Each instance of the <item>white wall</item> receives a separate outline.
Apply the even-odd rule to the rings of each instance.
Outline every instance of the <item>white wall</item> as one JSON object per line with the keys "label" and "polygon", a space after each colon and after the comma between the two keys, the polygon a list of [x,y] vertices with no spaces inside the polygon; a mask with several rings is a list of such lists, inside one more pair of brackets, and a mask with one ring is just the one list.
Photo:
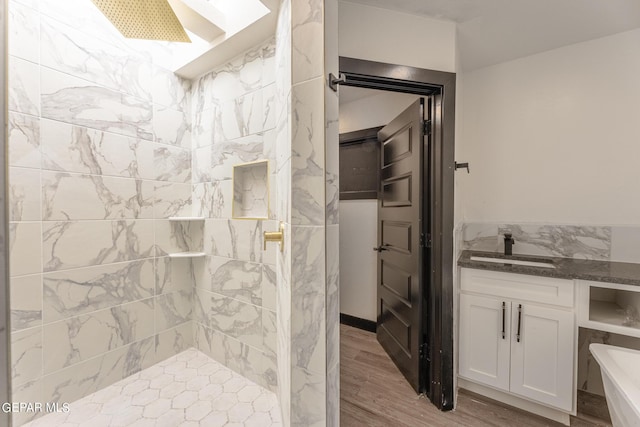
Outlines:
{"label": "white wall", "polygon": [[461,203],[465,221],[503,221],[584,224],[638,224],[640,217],[640,125],[640,29],[570,46],[463,74],[462,110],[463,115],[458,160],[470,161],[471,175],[456,173],[463,192]]}
{"label": "white wall", "polygon": [[[339,131],[342,133],[386,125],[395,117],[407,108],[411,104],[418,99],[417,95],[406,94],[402,93],[383,91],[379,91],[377,95],[367,97],[344,104],[340,104],[340,110]],[[353,91],[363,90],[361,89],[348,87],[340,89],[341,91],[345,89]]]}
{"label": "white wall", "polygon": [[423,17],[347,2],[339,2],[339,52],[340,56],[404,65],[449,72],[455,72],[455,51],[456,29],[454,22]]}
{"label": "white wall", "polygon": [[340,306],[340,312],[356,317],[375,321],[377,316],[376,305],[377,253],[373,251],[373,247],[377,246],[377,200],[346,200],[340,202]]}
{"label": "white wall", "polygon": [[[455,49],[456,63],[456,82],[455,105],[455,151],[454,155],[455,161],[464,162],[464,158],[461,157],[464,152],[461,149],[460,139],[462,134],[463,112],[462,103],[462,96],[464,88],[463,83],[464,74],[462,72],[462,66],[460,44],[460,38],[457,36]],[[467,172],[461,169],[458,173],[454,172],[454,227],[461,227],[463,219],[461,206],[462,206],[461,196],[462,194],[460,180],[458,176]],[[458,243],[454,232],[454,245]],[[455,259],[457,259],[457,253],[454,246],[454,253]]]}

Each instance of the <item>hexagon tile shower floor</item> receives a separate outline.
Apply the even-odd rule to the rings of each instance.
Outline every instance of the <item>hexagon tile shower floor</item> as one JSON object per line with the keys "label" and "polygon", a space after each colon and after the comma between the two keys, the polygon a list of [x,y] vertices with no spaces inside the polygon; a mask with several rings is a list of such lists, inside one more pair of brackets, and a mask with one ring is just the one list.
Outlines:
{"label": "hexagon tile shower floor", "polygon": [[55,426],[74,427],[156,426],[173,427],[217,426],[238,427],[281,427],[280,411],[276,396],[271,392],[257,385],[194,349],[190,349],[175,356],[70,404],[70,412],[49,414],[25,425],[29,427],[51,427]]}

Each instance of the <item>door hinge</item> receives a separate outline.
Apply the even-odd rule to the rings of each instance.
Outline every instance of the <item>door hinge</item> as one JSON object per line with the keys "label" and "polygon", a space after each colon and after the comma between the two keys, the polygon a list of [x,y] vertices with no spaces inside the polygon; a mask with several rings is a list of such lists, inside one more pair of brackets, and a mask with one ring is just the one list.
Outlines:
{"label": "door hinge", "polygon": [[431,248],[432,240],[431,242],[431,237],[430,233],[425,234],[421,232],[420,237],[420,246],[424,248]]}
{"label": "door hinge", "polygon": [[429,135],[431,132],[431,120],[426,120],[424,121],[423,122],[423,132],[425,135]]}
{"label": "door hinge", "polygon": [[427,360],[429,361],[430,359],[429,358],[428,343],[424,343],[420,345],[419,351],[419,355],[420,359]]}

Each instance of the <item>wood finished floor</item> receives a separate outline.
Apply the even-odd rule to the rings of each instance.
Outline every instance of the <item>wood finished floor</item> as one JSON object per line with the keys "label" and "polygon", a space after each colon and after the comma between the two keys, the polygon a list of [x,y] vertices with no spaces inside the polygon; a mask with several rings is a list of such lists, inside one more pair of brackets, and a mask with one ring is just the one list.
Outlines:
{"label": "wood finished floor", "polygon": [[[505,405],[489,400],[468,392],[460,391],[458,398],[458,406],[454,411],[440,412],[426,399],[418,397],[377,341],[375,334],[341,324],[341,426],[347,427],[432,426],[520,426],[524,427],[543,426],[562,426],[562,425]],[[592,419],[572,418],[571,425],[581,427],[609,426],[609,424]]]}

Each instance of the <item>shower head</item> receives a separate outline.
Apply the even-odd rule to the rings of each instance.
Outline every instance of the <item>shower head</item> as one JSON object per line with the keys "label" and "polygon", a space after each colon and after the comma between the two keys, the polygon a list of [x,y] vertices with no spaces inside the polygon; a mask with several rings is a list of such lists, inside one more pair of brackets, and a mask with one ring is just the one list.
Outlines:
{"label": "shower head", "polygon": [[95,5],[120,32],[123,36],[128,38],[184,42],[191,42],[181,23],[167,0],[91,0]]}

